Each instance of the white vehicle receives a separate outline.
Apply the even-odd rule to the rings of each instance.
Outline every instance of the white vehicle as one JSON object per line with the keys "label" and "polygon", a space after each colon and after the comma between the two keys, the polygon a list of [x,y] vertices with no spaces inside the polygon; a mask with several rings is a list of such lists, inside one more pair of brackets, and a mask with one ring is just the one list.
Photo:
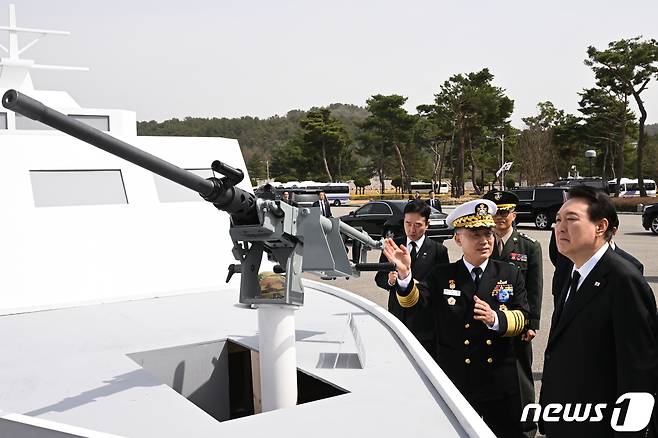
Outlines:
{"label": "white vehicle", "polygon": [[412,192],[417,191],[423,193],[433,189],[436,194],[448,194],[450,191],[450,183],[443,181],[439,183],[435,183],[433,188],[432,182],[415,181],[410,183],[410,188]]}
{"label": "white vehicle", "polygon": [[328,200],[331,204],[335,206],[346,205],[350,205],[350,191],[348,183],[332,183],[325,185],[322,189],[325,193]]}
{"label": "white vehicle", "polygon": [[279,196],[284,191],[324,191],[327,198],[330,203],[335,206],[346,205],[350,205],[350,189],[348,183],[327,183],[312,181],[292,181],[281,184],[274,183],[273,185]]}
{"label": "white vehicle", "polygon": [[[640,197],[640,188],[637,179],[621,178],[620,181],[619,197]],[[656,197],[656,184],[654,180],[650,179],[644,179],[644,184],[646,191],[648,197]],[[616,191],[617,179],[608,180],[609,191],[612,195]]]}

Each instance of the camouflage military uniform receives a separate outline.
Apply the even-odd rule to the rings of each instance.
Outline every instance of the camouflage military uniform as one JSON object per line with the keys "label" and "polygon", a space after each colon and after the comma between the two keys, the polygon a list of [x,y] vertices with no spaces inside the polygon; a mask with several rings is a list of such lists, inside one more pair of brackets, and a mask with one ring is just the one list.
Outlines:
{"label": "camouflage military uniform", "polygon": [[[543,284],[542,259],[541,246],[536,240],[514,229],[500,252],[497,244],[492,255],[492,259],[513,263],[520,271],[524,278],[530,313],[527,329],[538,330],[540,326]],[[514,340],[514,350],[518,371],[520,395],[522,405],[536,402],[532,369],[533,355],[531,342],[524,341],[517,336]],[[494,200],[500,210],[514,208],[518,198],[510,192],[501,192],[495,191],[487,194],[484,198]],[[524,435],[529,438],[534,437],[536,433],[536,424],[529,422],[523,425]]]}

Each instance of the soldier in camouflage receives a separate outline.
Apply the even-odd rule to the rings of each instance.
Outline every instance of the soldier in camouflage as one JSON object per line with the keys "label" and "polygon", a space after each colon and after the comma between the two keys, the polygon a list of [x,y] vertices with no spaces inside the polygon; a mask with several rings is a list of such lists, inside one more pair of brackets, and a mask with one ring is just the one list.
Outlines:
{"label": "soldier in camouflage", "polygon": [[[494,230],[496,241],[491,259],[506,261],[517,266],[524,277],[530,311],[528,331],[514,339],[514,350],[517,361],[519,384],[522,406],[536,402],[532,372],[532,364],[533,358],[531,341],[539,328],[541,311],[543,282],[541,246],[536,240],[514,229],[513,224],[516,217],[515,208],[519,198],[514,193],[494,190],[486,194],[483,198],[495,202],[497,207],[496,213],[493,217],[495,224]],[[534,422],[527,422],[522,425],[524,436],[531,438],[536,435],[537,427]]]}

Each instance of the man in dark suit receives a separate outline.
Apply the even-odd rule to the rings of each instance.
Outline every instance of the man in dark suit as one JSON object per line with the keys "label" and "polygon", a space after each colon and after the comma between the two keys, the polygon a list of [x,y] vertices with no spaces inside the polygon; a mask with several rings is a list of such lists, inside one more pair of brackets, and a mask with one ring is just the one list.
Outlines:
{"label": "man in dark suit", "polygon": [[314,202],[312,205],[314,207],[320,207],[321,211],[321,214],[326,217],[332,217],[332,215],[330,205],[326,197],[325,192],[321,191],[318,193],[319,199],[319,200]]}
{"label": "man in dark suit", "polygon": [[[565,421],[561,414],[558,421],[539,423],[549,438],[594,437],[615,437],[610,421],[612,412],[618,397],[631,392],[655,394],[656,372],[658,353],[655,334],[656,320],[656,303],[650,288],[637,268],[612,250],[608,242],[612,236],[616,212],[609,198],[606,194],[585,186],[576,186],[569,191],[569,199],[558,211],[555,230],[557,248],[571,263],[570,271],[560,274],[565,283],[554,288],[554,309],[545,356],[540,402],[545,409],[548,404],[557,403],[564,407],[568,402],[573,408],[576,403],[606,404],[601,421]],[[646,424],[644,429],[624,436],[651,436]],[[569,269],[568,264],[558,263],[558,269]]]}
{"label": "man in dark suit", "polygon": [[[573,264],[568,258],[560,253],[557,249],[555,228],[551,235],[549,246],[549,256],[551,261],[555,268],[552,284],[552,290],[557,290],[560,286],[565,284],[566,277],[570,275]],[[619,227],[619,220],[616,210],[613,215],[612,211],[609,219],[612,232],[609,241],[611,249],[638,269],[643,276],[644,270],[644,266],[640,261],[629,253],[620,248],[613,239],[617,232]]]}
{"label": "man in dark suit", "polygon": [[440,265],[422,282],[417,282],[412,269],[409,251],[404,245],[397,246],[393,240],[386,239],[383,251],[388,261],[396,264],[398,277],[397,297],[401,306],[411,312],[427,308],[431,309],[435,324],[437,348],[436,361],[497,437],[512,438],[522,437],[520,422],[521,410],[517,371],[512,339],[524,331],[529,312],[522,273],[512,264],[490,259],[494,244],[492,213],[496,211],[496,205],[488,200],[474,200],[457,207],[447,218],[448,225],[456,228],[455,241],[465,254],[462,259],[454,263]]}
{"label": "man in dark suit", "polygon": [[[540,322],[543,288],[542,253],[540,244],[534,239],[514,229],[513,224],[516,217],[515,209],[519,199],[514,193],[506,191],[492,190],[483,197],[496,203],[497,211],[493,218],[496,225],[494,229],[496,240],[492,258],[514,264],[523,273],[530,312],[530,317],[527,331],[521,336],[514,338],[514,348],[517,362],[521,402],[522,406],[536,402],[532,370],[533,354],[531,342],[540,326]],[[536,435],[537,425],[530,420],[521,424],[526,438],[532,438]]]}
{"label": "man in dark suit", "polygon": [[288,191],[284,191],[282,194],[281,198],[281,202],[282,202],[293,205],[290,199],[290,196]]}
{"label": "man in dark suit", "polygon": [[[430,207],[421,201],[411,201],[404,208],[404,226],[405,236],[394,240],[397,245],[406,245],[412,257],[411,268],[415,279],[422,280],[439,264],[449,263],[448,250],[443,244],[432,240],[425,236],[429,223]],[[379,271],[375,277],[376,284],[389,292],[388,308],[390,312],[404,323],[430,354],[434,357],[436,352],[434,326],[431,311],[407,312],[400,305],[396,296],[397,284],[397,272]],[[379,262],[387,262],[386,256],[382,254]]]}
{"label": "man in dark suit", "polygon": [[[612,236],[609,242],[611,247],[616,253],[629,262],[639,270],[642,275],[644,274],[644,266],[638,259],[618,246],[614,239],[613,239],[618,230],[618,223],[619,223],[618,217],[615,213],[615,218],[610,220],[615,220],[617,224],[612,226],[613,232]],[[556,242],[555,232],[553,232],[549,244],[549,254],[551,262],[556,268],[563,263],[571,263],[568,258],[559,253]]]}
{"label": "man in dark suit", "polygon": [[425,201],[429,206],[434,208],[438,210],[440,212],[442,212],[441,204],[439,200],[440,199],[435,198],[435,196],[434,191],[430,190],[429,193],[429,199]]}

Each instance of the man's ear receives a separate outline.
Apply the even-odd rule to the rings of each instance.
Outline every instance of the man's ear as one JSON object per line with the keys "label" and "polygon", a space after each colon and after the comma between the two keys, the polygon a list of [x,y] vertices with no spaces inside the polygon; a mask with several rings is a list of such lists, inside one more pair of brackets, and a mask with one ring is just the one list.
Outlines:
{"label": "man's ear", "polygon": [[609,222],[606,218],[602,218],[598,223],[596,227],[596,236],[600,236],[604,235],[607,230],[609,226]]}
{"label": "man's ear", "polygon": [[462,247],[461,236],[461,234],[460,233],[456,231],[454,235],[454,240],[456,244],[460,247]]}

